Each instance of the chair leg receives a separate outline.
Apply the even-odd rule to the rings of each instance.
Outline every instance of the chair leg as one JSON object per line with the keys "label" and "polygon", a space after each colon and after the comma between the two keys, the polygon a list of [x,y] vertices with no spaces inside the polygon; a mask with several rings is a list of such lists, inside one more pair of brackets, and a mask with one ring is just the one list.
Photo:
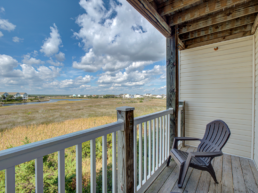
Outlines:
{"label": "chair leg", "polygon": [[218,182],[216,178],[215,172],[212,165],[211,164],[208,166],[208,170],[207,170],[210,174],[214,180],[217,185],[218,183]]}
{"label": "chair leg", "polygon": [[182,163],[182,165],[180,165],[179,176],[178,183],[178,187],[181,188],[182,188],[184,183],[185,177],[187,173],[189,165],[189,163],[185,162],[187,163]]}
{"label": "chair leg", "polygon": [[169,166],[171,158],[171,155],[169,155],[169,157],[167,161],[167,166]]}

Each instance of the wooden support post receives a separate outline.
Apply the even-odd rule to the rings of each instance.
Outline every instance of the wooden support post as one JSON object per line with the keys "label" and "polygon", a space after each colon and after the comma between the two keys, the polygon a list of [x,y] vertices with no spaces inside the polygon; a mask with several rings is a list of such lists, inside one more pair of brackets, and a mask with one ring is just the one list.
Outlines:
{"label": "wooden support post", "polygon": [[170,149],[172,149],[172,146],[174,138],[175,137],[177,136],[177,127],[178,107],[178,47],[177,49],[178,41],[178,33],[176,27],[172,27],[171,29],[172,33],[170,37],[166,39],[166,58],[167,78],[167,98],[166,96],[167,102],[167,109],[169,108],[173,108],[174,112],[175,113],[170,115]]}
{"label": "wooden support post", "polygon": [[124,107],[119,107],[115,110],[117,110],[117,119],[119,120],[123,120],[124,122],[124,130],[122,130],[118,131],[118,185],[118,193],[129,193],[134,192],[134,138],[133,140],[134,132],[134,108],[132,107],[122,106]]}

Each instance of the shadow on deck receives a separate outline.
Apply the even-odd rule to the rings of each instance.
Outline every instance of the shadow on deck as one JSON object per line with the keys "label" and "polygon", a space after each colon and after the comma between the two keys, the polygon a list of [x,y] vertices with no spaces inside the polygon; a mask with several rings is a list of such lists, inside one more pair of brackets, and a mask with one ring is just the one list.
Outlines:
{"label": "shadow on deck", "polygon": [[[189,168],[187,175],[185,179],[183,187],[180,190],[177,186],[177,183],[179,171],[179,168],[174,161],[170,161],[170,166],[165,168],[160,174],[150,187],[145,191],[148,193],[153,193],[160,192],[158,193],[182,192],[191,193],[196,192],[211,193],[215,192],[219,193],[223,192],[247,192],[258,193],[258,172],[252,160],[235,156],[228,155],[224,154],[223,156],[215,158],[213,161],[214,170],[215,170],[217,179],[220,184],[215,184],[215,183],[208,172]],[[181,150],[191,152],[196,150],[196,148],[190,147],[185,147]]]}

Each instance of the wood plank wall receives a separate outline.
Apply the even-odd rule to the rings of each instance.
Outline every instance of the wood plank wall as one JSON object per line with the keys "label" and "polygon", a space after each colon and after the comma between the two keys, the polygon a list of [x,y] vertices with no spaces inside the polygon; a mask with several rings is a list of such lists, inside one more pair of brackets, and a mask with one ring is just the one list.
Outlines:
{"label": "wood plank wall", "polygon": [[[232,134],[227,144],[223,149],[223,152],[234,155],[251,158],[252,136],[252,87],[253,51],[253,36],[242,38],[181,51],[180,56],[180,100],[184,100],[186,104],[185,113],[185,133],[187,137],[197,137],[202,138],[206,127],[206,124],[216,119],[222,119],[228,124]],[[195,142],[190,142],[187,144],[195,146],[199,144]],[[214,51],[214,47],[218,47],[218,51]]]}
{"label": "wood plank wall", "polygon": [[255,93],[255,132],[254,149],[254,160],[256,164],[256,168],[258,165],[258,30],[256,30],[256,33],[254,35],[254,46],[255,52],[254,50],[255,55],[254,59],[255,59],[256,70],[256,74]]}

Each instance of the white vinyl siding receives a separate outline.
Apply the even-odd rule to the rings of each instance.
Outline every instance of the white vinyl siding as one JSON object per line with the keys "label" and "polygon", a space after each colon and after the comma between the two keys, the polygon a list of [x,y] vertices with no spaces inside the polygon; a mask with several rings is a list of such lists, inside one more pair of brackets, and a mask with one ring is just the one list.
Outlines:
{"label": "white vinyl siding", "polygon": [[255,128],[254,132],[255,132],[254,151],[254,160],[256,164],[257,167],[258,165],[258,30],[256,30],[256,32],[254,36],[254,51],[255,55],[254,57],[256,69],[256,74],[255,95]]}
{"label": "white vinyl siding", "polygon": [[[222,151],[226,153],[244,157],[251,158],[252,136],[252,91],[253,81],[252,77],[253,61],[253,36],[228,41],[186,50],[181,51],[180,56],[180,100],[186,101],[185,116],[185,133],[187,137],[195,137],[202,138],[204,134],[207,123],[217,119],[221,119],[227,123],[231,131],[231,137]],[[198,142],[188,142],[189,145],[198,146]],[[214,51],[214,47],[218,47],[218,51]]]}

